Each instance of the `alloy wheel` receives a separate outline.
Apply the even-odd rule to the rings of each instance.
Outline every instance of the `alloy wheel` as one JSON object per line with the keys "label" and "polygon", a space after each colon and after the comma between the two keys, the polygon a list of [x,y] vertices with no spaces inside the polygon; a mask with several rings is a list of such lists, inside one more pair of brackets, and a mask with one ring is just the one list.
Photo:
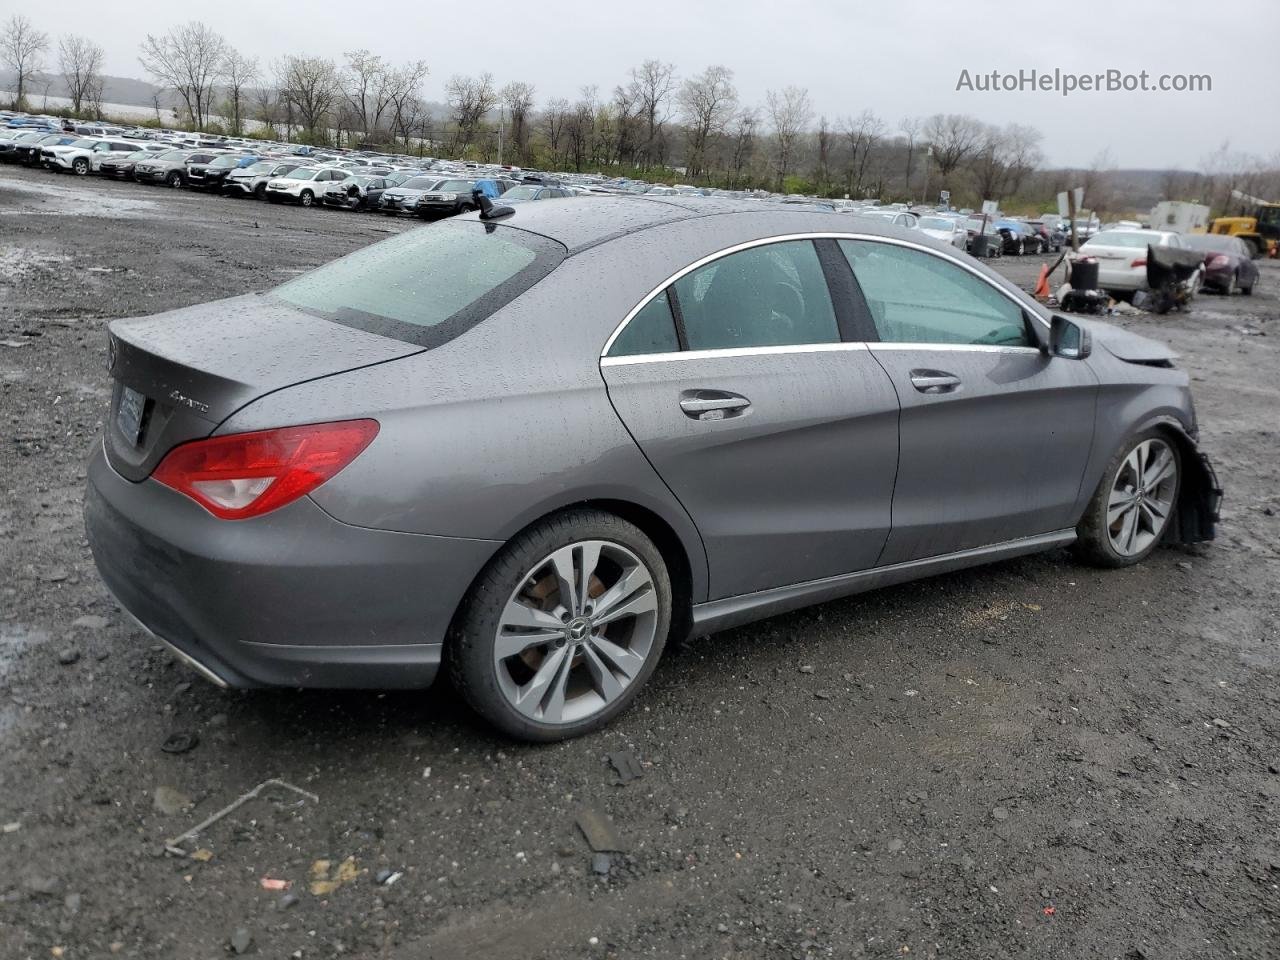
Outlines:
{"label": "alloy wheel", "polygon": [[537,563],[524,577],[503,608],[494,644],[493,661],[502,693],[513,708],[530,719],[548,724],[573,723],[590,717],[612,704],[640,673],[654,647],[658,620],[658,596],[652,572],[634,552],[615,542],[589,539],[561,547]]}
{"label": "alloy wheel", "polygon": [[1177,489],[1177,460],[1171,447],[1163,440],[1152,438],[1138,443],[1125,458],[1116,474],[1107,503],[1107,530],[1111,546],[1120,556],[1131,557],[1142,553],[1158,540],[1168,523]]}

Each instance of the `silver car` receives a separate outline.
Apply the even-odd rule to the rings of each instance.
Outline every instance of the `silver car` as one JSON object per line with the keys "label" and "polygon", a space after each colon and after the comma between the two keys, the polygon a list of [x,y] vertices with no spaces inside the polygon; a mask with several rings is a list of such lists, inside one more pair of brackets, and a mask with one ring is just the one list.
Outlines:
{"label": "silver car", "polygon": [[89,464],[85,522],[98,570],[120,603],[210,680],[228,686],[427,687],[443,664],[470,704],[506,733],[531,740],[556,740],[600,727],[635,699],[671,637],[704,633],[885,585],[1072,544],[1084,560],[1112,568],[1139,562],[1162,542],[1212,539],[1221,491],[1197,440],[1188,377],[1165,346],[1104,324],[1054,316],[975,260],[912,229],[732,200],[595,196],[474,213],[387,239],[266,292],[110,324],[111,413]]}

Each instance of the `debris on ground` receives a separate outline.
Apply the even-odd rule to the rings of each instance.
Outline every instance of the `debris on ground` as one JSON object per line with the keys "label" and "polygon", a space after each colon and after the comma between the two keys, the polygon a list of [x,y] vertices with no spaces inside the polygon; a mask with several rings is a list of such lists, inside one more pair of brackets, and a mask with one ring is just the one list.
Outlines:
{"label": "debris on ground", "polygon": [[180,856],[186,856],[186,852],[180,845],[187,840],[193,838],[210,826],[222,819],[250,800],[255,799],[265,788],[274,787],[290,790],[316,803],[320,802],[318,795],[302,789],[278,778],[272,778],[261,783],[183,834],[165,841],[165,846],[167,850]]}
{"label": "debris on ground", "polygon": [[334,868],[331,860],[323,859],[314,861],[311,868],[311,881],[309,889],[312,895],[319,897],[328,896],[344,885],[356,879],[360,872],[353,857],[348,857]]}
{"label": "debris on ground", "polygon": [[235,954],[239,955],[247,952],[252,944],[253,937],[247,928],[241,927],[235,930],[229,939],[230,947]]}
{"label": "debris on ground", "polygon": [[575,821],[593,851],[600,852],[623,852],[624,845],[611,820],[599,808],[587,807],[580,810],[576,816]]}
{"label": "debris on ground", "polygon": [[156,810],[167,816],[177,815],[189,807],[192,802],[191,798],[185,794],[170,786],[161,785],[156,787],[153,793],[153,805]]}
{"label": "debris on ground", "polygon": [[170,734],[161,745],[161,751],[171,754],[180,754],[188,752],[198,745],[199,739],[195,733],[182,731]]}
{"label": "debris on ground", "polygon": [[628,783],[643,776],[643,769],[638,759],[631,750],[621,750],[607,754],[607,759],[619,776],[619,783]]}
{"label": "debris on ground", "polygon": [[595,853],[592,859],[592,872],[598,875],[608,875],[612,865],[612,857],[607,853]]}
{"label": "debris on ground", "polygon": [[283,891],[288,890],[292,882],[284,879],[273,878],[264,876],[260,880],[260,886],[263,890],[272,891]]}
{"label": "debris on ground", "polygon": [[211,861],[214,857],[213,851],[207,848],[199,848],[191,854],[191,859],[202,863]]}

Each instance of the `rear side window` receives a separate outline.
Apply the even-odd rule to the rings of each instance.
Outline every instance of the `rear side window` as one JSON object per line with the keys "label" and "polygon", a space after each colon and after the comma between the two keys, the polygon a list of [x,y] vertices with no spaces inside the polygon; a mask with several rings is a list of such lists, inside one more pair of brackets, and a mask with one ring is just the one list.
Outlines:
{"label": "rear side window", "polygon": [[609,351],[608,356],[629,356],[675,352],[680,348],[667,290],[664,290],[647,303],[630,321],[615,340]]}
{"label": "rear side window", "polygon": [[276,288],[271,295],[316,316],[377,334],[431,347],[447,342],[514,299],[557,267],[566,254],[565,247],[544,237],[513,228],[470,222],[443,224],[415,230],[365,248]]}
{"label": "rear side window", "polygon": [[810,240],[792,240],[758,246],[722,257],[678,279],[674,285],[687,337],[688,350],[699,350],[840,342],[840,337],[831,298],[815,247]]}
{"label": "rear side window", "polygon": [[839,246],[849,262],[869,308],[878,334],[883,342],[1020,346],[1032,346],[1022,309],[1008,297],[975,275],[939,256],[891,244],[857,240],[839,240]]}

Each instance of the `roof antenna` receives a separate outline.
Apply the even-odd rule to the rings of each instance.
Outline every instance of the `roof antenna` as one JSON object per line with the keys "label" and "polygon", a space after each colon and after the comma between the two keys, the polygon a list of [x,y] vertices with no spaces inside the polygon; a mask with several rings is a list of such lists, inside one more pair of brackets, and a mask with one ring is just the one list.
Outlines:
{"label": "roof antenna", "polygon": [[486,221],[498,219],[513,215],[516,211],[508,206],[495,206],[485,192],[478,187],[472,190],[472,196],[480,209],[479,219]]}

